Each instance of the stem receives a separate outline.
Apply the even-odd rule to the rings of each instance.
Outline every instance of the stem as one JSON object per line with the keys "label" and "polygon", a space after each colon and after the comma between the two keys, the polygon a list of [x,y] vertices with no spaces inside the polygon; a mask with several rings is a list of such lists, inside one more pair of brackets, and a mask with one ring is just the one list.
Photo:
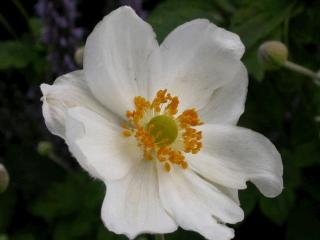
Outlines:
{"label": "stem", "polygon": [[63,160],[53,153],[50,153],[48,156],[49,158],[59,166],[64,169],[64,170],[68,172],[72,172],[71,167],[70,169],[69,165],[66,164]]}
{"label": "stem", "polygon": [[19,0],[12,0],[12,1],[18,10],[22,15],[25,19],[27,22],[29,18],[29,17],[26,11],[22,5]]}
{"label": "stem", "polygon": [[288,69],[293,71],[304,75],[309,77],[313,79],[320,80],[320,76],[318,75],[313,71],[307,68],[292,62],[288,61],[286,61],[283,66]]}
{"label": "stem", "polygon": [[20,13],[24,18],[26,22],[26,24],[27,24],[30,31],[32,32],[32,28],[31,28],[29,20],[29,16],[27,12],[19,0],[12,0],[13,3],[16,7]]}
{"label": "stem", "polygon": [[4,16],[0,13],[0,24],[2,24],[7,31],[15,38],[17,38],[17,34],[16,33],[9,23]]}
{"label": "stem", "polygon": [[156,234],[155,236],[155,240],[165,240],[165,238],[164,234]]}

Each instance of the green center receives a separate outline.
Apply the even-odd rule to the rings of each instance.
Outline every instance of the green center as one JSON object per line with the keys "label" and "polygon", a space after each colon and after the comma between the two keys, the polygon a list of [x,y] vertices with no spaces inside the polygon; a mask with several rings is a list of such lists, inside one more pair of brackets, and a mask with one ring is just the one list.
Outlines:
{"label": "green center", "polygon": [[158,146],[162,147],[167,146],[174,142],[178,134],[178,128],[176,123],[172,118],[165,115],[160,115],[151,119],[149,123],[147,125],[147,129],[151,129],[150,130],[149,132],[151,136],[155,138],[155,142]]}

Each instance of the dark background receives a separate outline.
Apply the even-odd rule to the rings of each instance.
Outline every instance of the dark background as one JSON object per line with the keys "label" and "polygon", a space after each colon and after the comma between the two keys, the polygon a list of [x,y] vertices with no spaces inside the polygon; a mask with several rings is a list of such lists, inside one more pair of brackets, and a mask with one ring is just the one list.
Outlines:
{"label": "dark background", "polygon": [[[320,240],[320,128],[320,87],[314,84],[312,80],[283,69],[267,73],[257,59],[257,48],[266,40],[280,40],[288,46],[291,60],[314,70],[320,69],[320,1],[312,0],[242,0],[165,0],[159,1],[145,0],[142,4],[137,1],[86,0],[70,1],[77,10],[77,15],[69,17],[72,11],[64,6],[62,0],[25,1],[9,0],[0,0],[0,162],[6,166],[11,178],[10,185],[6,192],[0,195],[0,240],[67,239],[127,239],[107,231],[100,220],[100,210],[105,191],[103,184],[90,178],[78,165],[70,155],[63,141],[49,133],[42,118],[39,85],[43,82],[52,83],[58,75],[80,67],[75,64],[73,57],[74,51],[83,44],[88,34],[102,17],[121,4],[133,4],[137,12],[153,26],[160,42],[175,27],[189,20],[197,18],[207,18],[218,25],[226,28],[239,34],[247,49],[243,59],[250,73],[250,82],[245,114],[241,117],[239,124],[259,132],[271,139],[281,153],[284,165],[284,182],[285,188],[282,194],[274,199],[268,199],[262,196],[253,185],[248,184],[248,189],[240,192],[241,204],[247,216],[244,221],[235,226],[237,240],[257,239]],[[199,234],[180,230],[174,233],[166,235],[167,240],[190,239],[203,239]],[[34,6],[40,2],[52,4],[53,10],[41,15]],[[54,17],[54,13],[68,19],[67,26],[61,27]],[[45,142],[54,149],[46,152],[39,150],[39,143]],[[44,39],[45,30],[54,30],[56,33]],[[138,239],[153,239],[148,234]]]}

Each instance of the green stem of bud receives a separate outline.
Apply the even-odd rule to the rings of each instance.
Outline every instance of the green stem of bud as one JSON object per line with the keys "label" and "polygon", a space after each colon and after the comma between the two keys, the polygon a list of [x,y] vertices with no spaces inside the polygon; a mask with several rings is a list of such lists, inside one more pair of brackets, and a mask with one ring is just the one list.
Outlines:
{"label": "green stem of bud", "polygon": [[155,236],[155,240],[165,240],[165,238],[164,234],[156,234]]}
{"label": "green stem of bud", "polygon": [[17,39],[18,37],[18,36],[14,29],[13,28],[4,16],[4,14],[3,16],[0,12],[0,25],[2,25],[13,37]]}
{"label": "green stem of bud", "polygon": [[49,158],[59,166],[64,169],[64,170],[68,172],[72,172],[72,170],[69,166],[69,165],[65,163],[62,159],[53,153],[50,153],[48,156]]}
{"label": "green stem of bud", "polygon": [[313,71],[307,68],[292,62],[288,61],[286,61],[283,65],[285,68],[298,73],[302,74],[311,78],[315,80],[320,80],[320,76],[318,75]]}

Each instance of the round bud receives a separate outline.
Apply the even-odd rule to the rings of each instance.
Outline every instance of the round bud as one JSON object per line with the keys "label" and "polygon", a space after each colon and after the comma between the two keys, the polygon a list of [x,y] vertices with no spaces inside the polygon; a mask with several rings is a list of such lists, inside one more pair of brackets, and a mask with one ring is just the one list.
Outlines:
{"label": "round bud", "polygon": [[0,193],[3,193],[7,188],[9,184],[9,175],[5,167],[1,164],[0,165]]}
{"label": "round bud", "polygon": [[40,141],[38,144],[37,150],[39,154],[43,156],[47,156],[51,154],[53,151],[53,147],[51,143],[47,141]]}
{"label": "round bud", "polygon": [[258,57],[266,69],[271,70],[277,69],[283,66],[286,61],[287,61],[288,57],[288,50],[286,46],[286,45],[279,41],[267,41],[260,46],[258,52]]}
{"label": "round bud", "polygon": [[82,66],[83,64],[83,63],[84,47],[79,47],[76,51],[74,55],[75,63],[76,61],[77,65]]}

